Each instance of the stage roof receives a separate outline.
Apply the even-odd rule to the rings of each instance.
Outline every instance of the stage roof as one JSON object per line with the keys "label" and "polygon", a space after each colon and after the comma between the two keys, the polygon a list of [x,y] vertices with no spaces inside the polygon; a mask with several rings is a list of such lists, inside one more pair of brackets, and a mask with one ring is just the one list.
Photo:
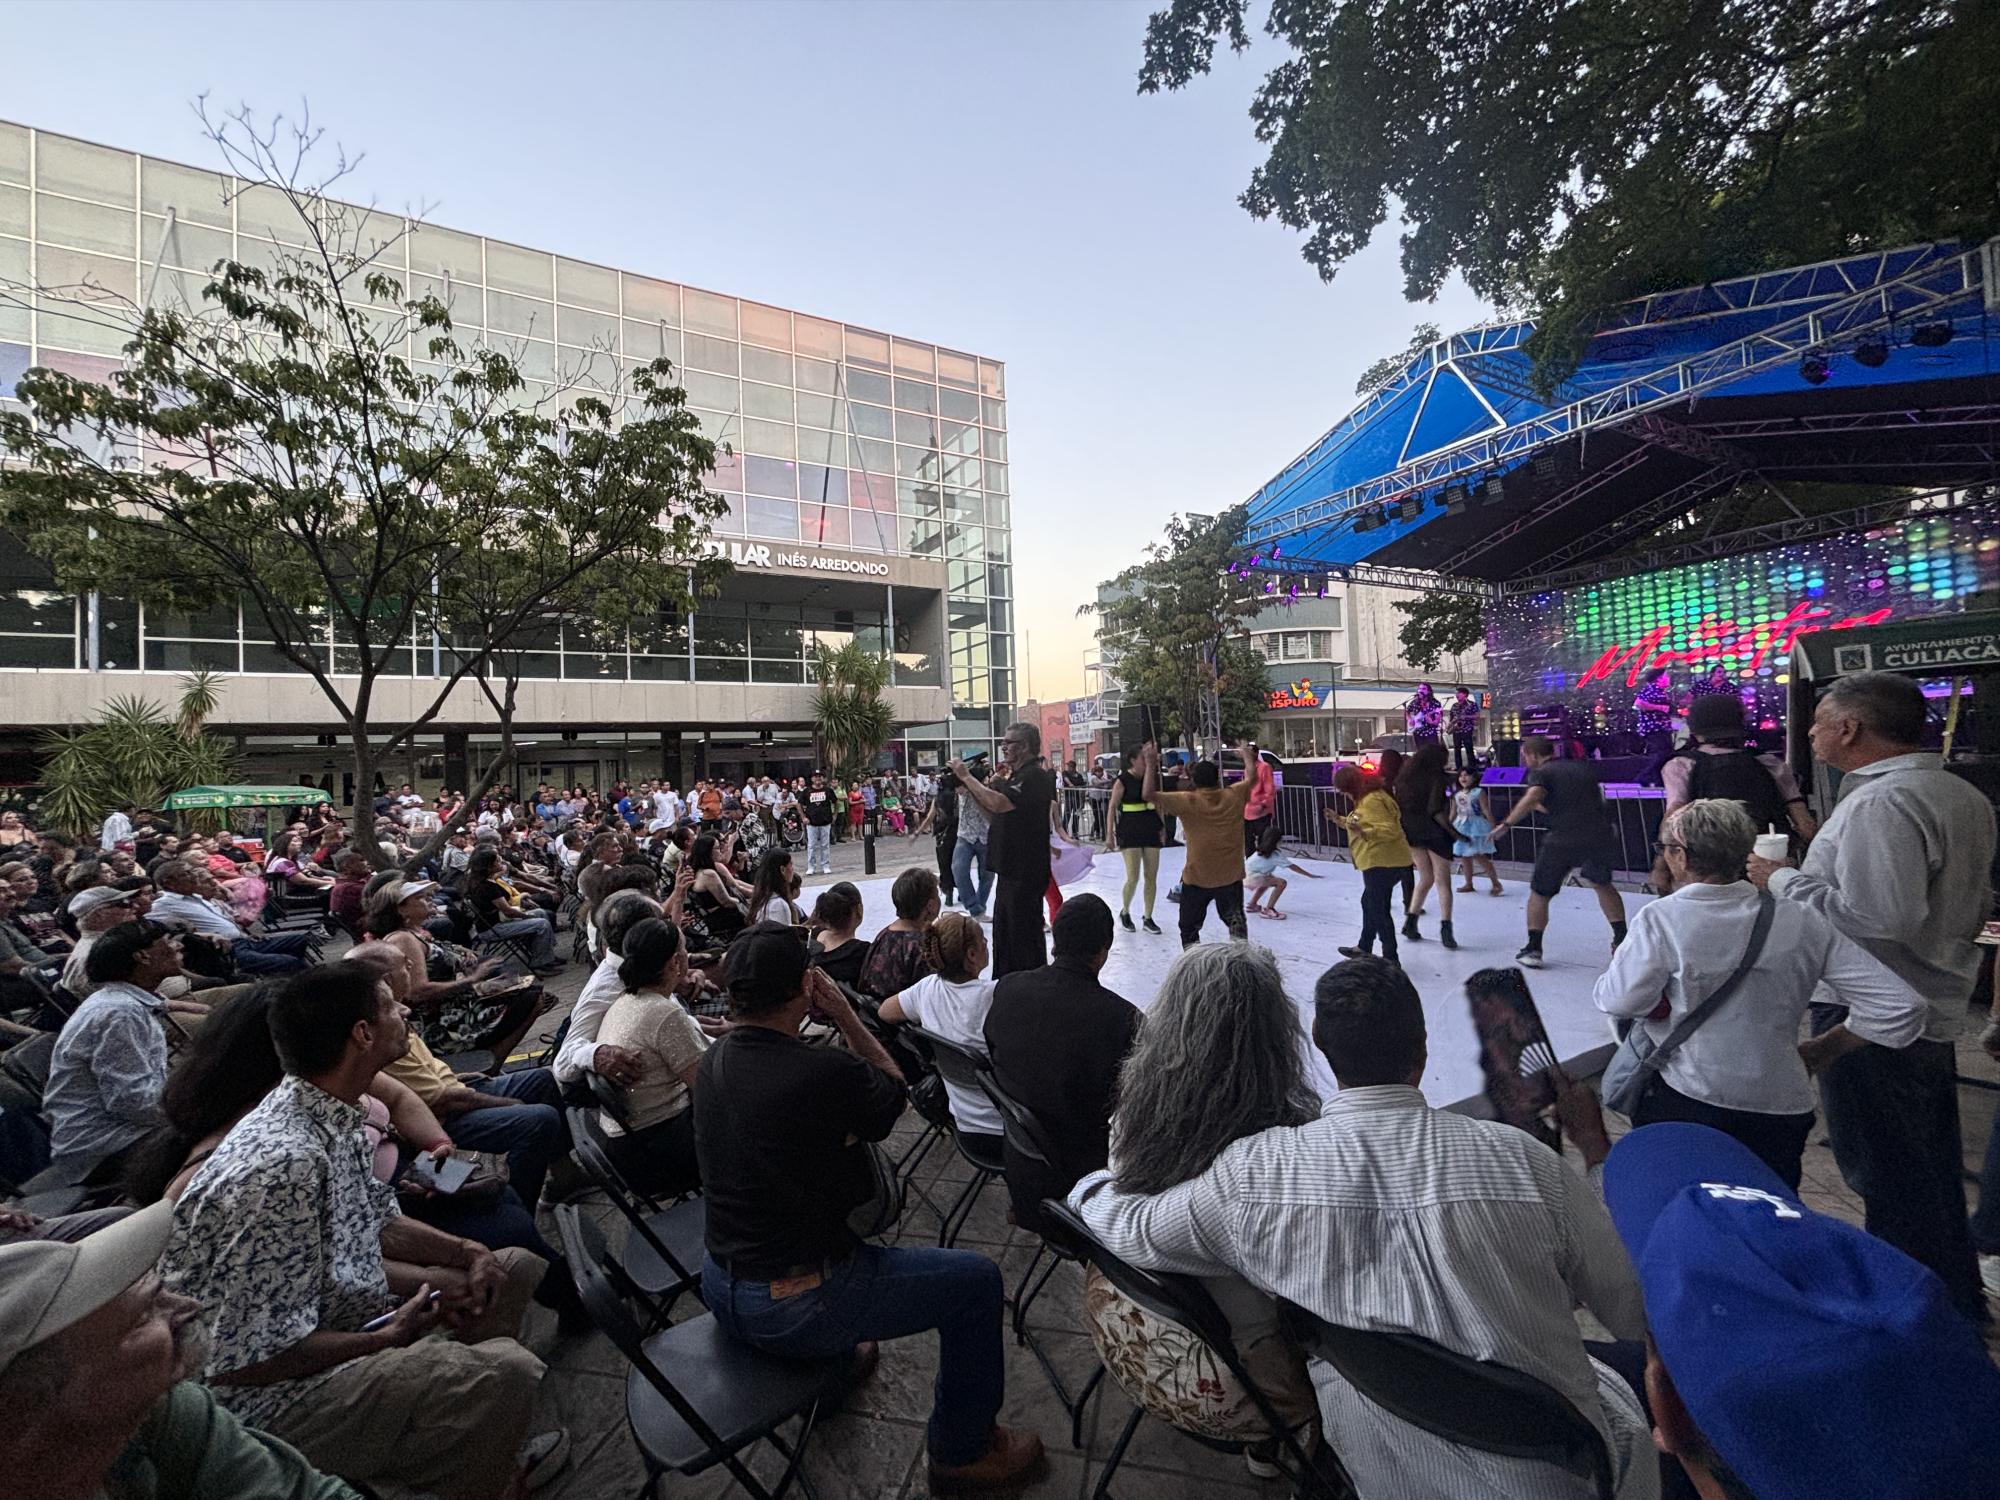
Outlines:
{"label": "stage roof", "polygon": [[1481,325],[1432,344],[1250,498],[1247,540],[1268,568],[1308,573],[1355,564],[1430,571],[1503,585],[1603,563],[1667,528],[1715,524],[1702,507],[1730,494],[1730,509],[1805,516],[1832,486],[1935,488],[2000,480],[2000,239],[1975,248],[1942,243],[1875,253],[1651,296],[1623,306],[1592,339],[1582,362],[1550,401],[1533,394],[1524,345],[1532,323]]}

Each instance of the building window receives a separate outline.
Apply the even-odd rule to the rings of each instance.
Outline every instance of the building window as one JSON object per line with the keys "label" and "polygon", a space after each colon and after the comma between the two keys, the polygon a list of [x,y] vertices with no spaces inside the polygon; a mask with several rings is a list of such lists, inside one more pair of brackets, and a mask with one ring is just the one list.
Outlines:
{"label": "building window", "polygon": [[1303,660],[1309,658],[1311,645],[1309,632],[1288,632],[1283,635],[1283,655],[1286,660]]}

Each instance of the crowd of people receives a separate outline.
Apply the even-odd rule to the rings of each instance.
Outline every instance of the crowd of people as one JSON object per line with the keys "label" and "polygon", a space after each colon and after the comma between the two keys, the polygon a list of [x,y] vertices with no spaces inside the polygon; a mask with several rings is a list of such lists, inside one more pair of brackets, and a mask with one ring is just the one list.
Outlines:
{"label": "crowd of people", "polygon": [[[2000,1170],[1966,1217],[1951,1052],[1975,976],[1996,832],[1986,799],[1920,751],[1924,702],[1903,681],[1846,678],[1822,699],[1813,750],[1849,783],[1823,828],[1789,817],[1802,857],[1768,858],[1736,765],[1687,767],[1660,837],[1666,894],[1625,918],[1584,788],[1532,745],[1530,797],[1551,828],[1530,884],[1529,966],[1556,886],[1574,869],[1596,888],[1615,943],[1595,1004],[1651,1047],[1618,1145],[1592,1090],[1552,1070],[1553,1113],[1575,1157],[1512,1125],[1433,1108],[1420,1091],[1430,1045],[1422,997],[1395,960],[1435,891],[1443,939],[1493,833],[1475,770],[1454,779],[1436,742],[1380,776],[1342,769],[1363,929],[1302,1004],[1247,926],[1313,869],[1280,849],[1268,766],[1244,743],[1234,783],[1206,759],[1169,790],[1154,746],[1127,755],[1096,833],[1124,864],[1120,905],[1055,885],[1051,857],[1073,834],[1034,726],[1010,726],[997,759],[875,790],[875,815],[937,840],[937,860],[896,875],[883,924],[848,880],[806,889],[854,792],[814,773],[803,784],[504,791],[440,841],[459,803],[402,789],[353,828],[323,807],[259,841],[173,830],[143,809],[113,809],[94,851],[0,818],[20,863],[0,868],[11,1055],[45,1054],[39,1096],[0,1115],[0,1179],[72,1194],[66,1214],[0,1213],[0,1464],[51,1496],[523,1496],[564,1469],[572,1435],[536,1426],[535,1305],[569,1338],[590,1322],[541,1212],[586,1190],[566,1109],[588,1110],[620,1175],[656,1198],[700,1193],[706,1222],[699,1296],[723,1333],[783,1358],[844,1360],[865,1380],[886,1341],[937,1333],[927,1478],[936,1493],[1017,1483],[1043,1465],[1038,1435],[1004,1423],[1006,1286],[985,1251],[888,1242],[855,1226],[884,1212],[884,1143],[930,1091],[967,1152],[1003,1162],[1009,1219],[1032,1235],[1065,1233],[1047,1205],[1066,1202],[1107,1258],[1196,1279],[1225,1320],[1233,1360],[1266,1398],[1204,1419],[1267,1475],[1298,1450],[1327,1488],[1366,1496],[1583,1497],[1591,1481],[1545,1458],[1497,1453],[1395,1414],[1316,1354],[1298,1311],[1340,1328],[1397,1332],[1541,1382],[1597,1434],[1616,1496],[1983,1495],[2000,1467],[1999,1379],[1978,1332],[2000,1287]],[[1142,1008],[1104,982],[1117,943],[1146,941],[1169,819],[1184,841],[1178,955]],[[1079,1310],[1107,1364],[1156,1396],[1180,1378],[1142,1310],[1093,1272]],[[1798,1198],[1803,1150],[1816,1117],[1868,1213],[1865,1231],[1819,1215]],[[570,962],[589,972],[545,1051],[516,1056]],[[981,1059],[991,1086],[939,1065],[940,1048]],[[1339,1087],[1323,1101],[1310,1078],[1314,1050]],[[239,907],[228,882],[255,880],[265,900]],[[1220,1411],[1227,1381],[1188,1397]],[[1230,941],[1200,941],[1212,908]],[[1611,1336],[1585,1339],[1578,1307]]]}

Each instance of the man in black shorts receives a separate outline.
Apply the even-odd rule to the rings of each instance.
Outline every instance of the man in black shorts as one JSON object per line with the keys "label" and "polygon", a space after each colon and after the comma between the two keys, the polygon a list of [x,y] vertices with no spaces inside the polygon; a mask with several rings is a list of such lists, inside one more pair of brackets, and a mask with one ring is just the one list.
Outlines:
{"label": "man in black shorts", "polygon": [[1614,950],[1627,934],[1622,896],[1610,882],[1620,847],[1597,779],[1587,762],[1555,760],[1553,741],[1537,734],[1522,739],[1522,760],[1529,769],[1524,792],[1494,831],[1495,837],[1539,810],[1544,814],[1548,828],[1533,867],[1527,913],[1527,943],[1515,956],[1523,967],[1538,968],[1543,966],[1542,943],[1549,916],[1549,904],[1573,869],[1592,887],[1611,930]]}

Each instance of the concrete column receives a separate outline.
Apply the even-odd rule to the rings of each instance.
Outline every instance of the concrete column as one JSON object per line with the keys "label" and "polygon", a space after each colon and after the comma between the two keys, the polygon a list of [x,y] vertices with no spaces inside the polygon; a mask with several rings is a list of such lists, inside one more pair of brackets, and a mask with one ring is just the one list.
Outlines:
{"label": "concrete column", "polygon": [[469,791],[471,778],[469,771],[469,738],[467,732],[446,730],[443,734],[443,785],[451,790]]}
{"label": "concrete column", "polygon": [[682,737],[678,731],[663,730],[660,734],[660,774],[673,782],[678,789],[686,786],[682,762],[683,752]]}

